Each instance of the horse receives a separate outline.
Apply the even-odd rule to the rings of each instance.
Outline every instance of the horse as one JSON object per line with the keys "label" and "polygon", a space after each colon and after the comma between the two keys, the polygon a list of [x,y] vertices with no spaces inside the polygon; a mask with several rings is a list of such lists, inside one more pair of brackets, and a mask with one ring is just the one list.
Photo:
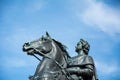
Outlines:
{"label": "horse", "polygon": [[67,68],[67,59],[70,57],[66,49],[66,46],[61,43],[60,42],[56,40],[51,38],[49,34],[46,31],[46,37],[42,36],[40,39],[30,42],[24,44],[23,47],[23,51],[30,55],[34,55],[35,57],[35,54],[39,55],[43,57],[40,63],[39,63],[33,76],[30,77],[29,80],[72,80],[65,69]]}

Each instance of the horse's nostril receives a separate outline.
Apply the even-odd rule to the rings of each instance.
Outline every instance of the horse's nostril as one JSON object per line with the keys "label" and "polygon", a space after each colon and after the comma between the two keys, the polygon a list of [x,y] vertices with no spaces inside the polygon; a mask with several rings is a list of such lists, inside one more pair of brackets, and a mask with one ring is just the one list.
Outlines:
{"label": "horse's nostril", "polygon": [[30,44],[28,42],[24,44],[28,46]]}
{"label": "horse's nostril", "polygon": [[23,49],[21,50],[26,51],[27,50],[27,46],[29,46],[29,43],[25,43],[23,46]]}

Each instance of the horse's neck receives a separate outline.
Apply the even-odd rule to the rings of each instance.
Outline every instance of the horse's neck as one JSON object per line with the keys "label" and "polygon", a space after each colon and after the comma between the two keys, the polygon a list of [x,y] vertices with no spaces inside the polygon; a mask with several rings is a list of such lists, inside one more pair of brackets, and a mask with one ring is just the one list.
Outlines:
{"label": "horse's neck", "polygon": [[[37,69],[36,69],[36,74],[40,73],[41,74],[49,71],[56,71],[56,70],[59,70],[60,69],[58,64],[56,64],[56,62],[59,63],[60,65],[62,65],[62,63],[64,63],[64,57],[63,57],[63,54],[62,51],[60,49],[57,45],[53,45],[53,48],[52,51],[50,53],[48,53],[48,55],[47,55],[49,58],[46,57],[44,57],[43,60],[39,63],[39,65],[37,66]],[[50,59],[50,58],[52,58]],[[57,61],[55,62],[55,61]]]}
{"label": "horse's neck", "polygon": [[[52,42],[53,48],[50,54],[48,54],[49,57],[52,53],[52,56],[51,56],[53,60],[57,61],[59,64],[62,64],[62,62],[64,59],[63,54],[64,56],[63,52],[58,45],[54,42]],[[53,53],[54,53],[54,54],[53,55]],[[55,63],[55,62],[54,61],[54,63]]]}

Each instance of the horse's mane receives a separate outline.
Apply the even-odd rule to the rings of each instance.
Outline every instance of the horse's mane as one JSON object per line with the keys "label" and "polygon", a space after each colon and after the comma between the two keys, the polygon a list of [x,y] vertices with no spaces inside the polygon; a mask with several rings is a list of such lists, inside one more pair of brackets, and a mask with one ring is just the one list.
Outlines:
{"label": "horse's mane", "polygon": [[67,49],[66,51],[67,47],[60,42],[55,40],[56,39],[52,39],[57,45],[58,43],[58,45],[61,49],[62,51],[66,53],[69,58],[70,56],[68,54]]}

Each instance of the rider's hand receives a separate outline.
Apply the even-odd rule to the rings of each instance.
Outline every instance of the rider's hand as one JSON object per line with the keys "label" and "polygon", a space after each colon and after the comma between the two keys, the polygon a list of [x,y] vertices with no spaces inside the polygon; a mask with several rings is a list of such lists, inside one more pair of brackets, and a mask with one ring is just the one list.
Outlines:
{"label": "rider's hand", "polygon": [[78,67],[70,67],[72,68],[68,68],[65,70],[69,73],[74,74],[78,73],[77,74],[80,72],[80,68]]}

